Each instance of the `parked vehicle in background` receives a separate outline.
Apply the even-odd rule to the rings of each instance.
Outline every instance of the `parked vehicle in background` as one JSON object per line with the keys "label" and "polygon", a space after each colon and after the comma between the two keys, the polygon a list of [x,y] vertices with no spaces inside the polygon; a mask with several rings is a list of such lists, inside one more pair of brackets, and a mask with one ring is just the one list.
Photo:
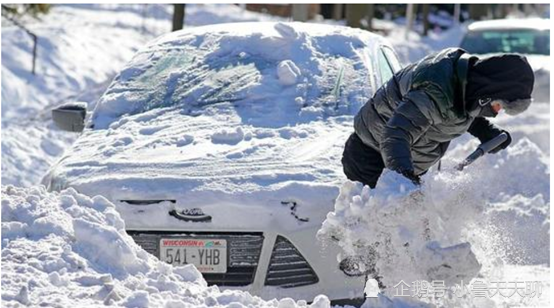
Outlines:
{"label": "parked vehicle in background", "polygon": [[550,98],[550,19],[543,19],[534,18],[532,19],[509,19],[482,21],[472,23],[468,26],[468,30],[461,43],[461,47],[471,53],[476,54],[513,53],[518,53],[526,55],[535,73],[534,100],[540,102],[549,102]]}
{"label": "parked vehicle in background", "polygon": [[325,294],[334,301],[362,298],[367,271],[346,256],[337,259],[340,249],[333,243],[322,244],[316,240],[316,234],[326,216],[333,208],[340,186],[345,179],[340,162],[344,141],[352,131],[353,117],[379,86],[389,79],[400,66],[391,45],[380,36],[362,30],[336,26],[296,23],[244,23],[207,26],[183,30],[160,37],[143,48],[119,74],[83,123],[83,104],[68,104],[54,110],[54,120],[64,128],[73,131],[84,128],[82,135],[49,172],[42,182],[50,189],[58,191],[70,187],[88,195],[102,195],[116,204],[126,223],[127,232],[145,249],[166,262],[174,264],[194,263],[209,283],[225,288],[240,288],[265,298],[284,297],[311,300],[318,294]]}

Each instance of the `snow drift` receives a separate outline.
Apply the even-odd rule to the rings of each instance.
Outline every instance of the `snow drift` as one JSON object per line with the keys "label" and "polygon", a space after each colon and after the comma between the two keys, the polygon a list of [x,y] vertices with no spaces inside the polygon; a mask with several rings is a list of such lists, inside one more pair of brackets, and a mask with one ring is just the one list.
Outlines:
{"label": "snow drift", "polygon": [[[125,224],[116,210],[114,205],[101,196],[90,198],[71,189],[58,193],[48,193],[43,186],[25,189],[12,186],[2,186],[2,306],[22,305],[26,306],[75,307],[112,305],[118,307],[205,307],[210,306],[227,307],[308,307],[305,301],[296,302],[288,298],[280,300],[264,301],[245,292],[227,290],[223,292],[216,286],[208,287],[200,272],[193,265],[173,266],[162,262],[139,247],[125,232]],[[324,296],[317,296],[310,307],[329,307],[329,300]]]}
{"label": "snow drift", "polygon": [[[361,269],[379,277],[385,295],[395,294],[392,287],[400,281],[433,280],[443,280],[448,285],[460,284],[462,280],[466,283],[478,276],[488,278],[505,270],[505,264],[536,265],[549,266],[550,240],[549,224],[550,186],[549,156],[540,148],[547,148],[548,142],[541,135],[549,131],[536,130],[538,123],[529,123],[522,133],[521,118],[503,116],[496,120],[518,137],[510,147],[496,155],[487,155],[461,172],[454,170],[455,164],[463,159],[478,143],[474,140],[457,140],[443,161],[441,172],[433,169],[423,177],[423,184],[420,189],[395,172],[385,171],[375,189],[371,190],[359,183],[348,181],[342,186],[333,212],[329,213],[318,234],[321,239],[338,241],[343,250],[342,258],[349,256],[358,256],[354,260]],[[549,105],[534,104],[526,117],[537,117]],[[467,302],[445,301],[442,305],[472,305]],[[526,137],[531,136],[539,145]]]}

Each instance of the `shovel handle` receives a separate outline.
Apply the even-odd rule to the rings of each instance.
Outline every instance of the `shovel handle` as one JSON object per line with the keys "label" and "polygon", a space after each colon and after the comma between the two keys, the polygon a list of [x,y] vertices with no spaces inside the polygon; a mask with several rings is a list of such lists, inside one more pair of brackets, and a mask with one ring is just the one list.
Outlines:
{"label": "shovel handle", "polygon": [[482,144],[461,163],[455,169],[462,171],[464,168],[472,163],[485,154],[495,149],[502,144],[508,139],[508,135],[506,133],[502,133],[488,142]]}

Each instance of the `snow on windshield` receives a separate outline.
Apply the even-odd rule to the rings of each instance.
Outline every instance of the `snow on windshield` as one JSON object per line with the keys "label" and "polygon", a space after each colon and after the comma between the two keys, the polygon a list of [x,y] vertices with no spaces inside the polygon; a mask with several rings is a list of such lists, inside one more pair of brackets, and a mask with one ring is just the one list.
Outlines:
{"label": "snow on windshield", "polygon": [[248,109],[251,121],[265,122],[264,115],[272,114],[267,110],[288,110],[300,115],[354,114],[371,95],[370,70],[367,59],[371,51],[363,40],[345,29],[335,30],[322,34],[311,35],[287,24],[277,23],[270,32],[259,30],[233,33],[223,31],[183,32],[176,38],[156,41],[136,55],[130,63],[118,76],[99,102],[93,120],[94,127],[102,129],[126,114],[131,115],[142,113],[158,108],[180,108],[187,115],[208,105],[227,104]]}

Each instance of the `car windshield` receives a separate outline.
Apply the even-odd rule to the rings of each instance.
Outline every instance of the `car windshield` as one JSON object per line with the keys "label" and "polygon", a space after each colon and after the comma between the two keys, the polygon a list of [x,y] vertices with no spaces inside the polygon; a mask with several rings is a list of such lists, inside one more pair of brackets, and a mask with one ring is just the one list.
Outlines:
{"label": "car windshield", "polygon": [[494,30],[470,31],[463,40],[461,47],[471,53],[477,54],[496,53],[516,53],[527,54],[550,55],[550,34],[549,30],[540,31],[540,30],[525,29],[515,30],[511,29],[509,30]]}
{"label": "car windshield", "polygon": [[[135,115],[167,108],[179,108],[183,114],[194,115],[204,114],[208,107],[213,113],[215,109],[234,108],[247,115],[249,123],[266,122],[266,113],[283,114],[283,121],[290,121],[291,113],[306,117],[308,113],[321,116],[331,114],[351,114],[371,96],[370,69],[364,55],[369,54],[366,46],[362,44],[329,44],[330,37],[307,37],[315,48],[311,50],[304,47],[305,42],[285,41],[259,36],[260,42],[254,41],[257,37],[218,39],[212,45],[194,46],[199,39],[194,36],[183,43],[159,45],[139,52],[131,62],[117,77],[98,103],[93,119],[95,128],[105,128],[125,115]],[[356,38],[337,36],[336,40],[350,42]],[[277,118],[271,123],[278,123]]]}
{"label": "car windshield", "polygon": [[241,53],[233,56],[223,57],[206,57],[202,52],[184,49],[180,49],[155,51],[148,55],[150,59],[149,64],[144,71],[136,72],[129,79],[121,80],[119,86],[128,89],[140,89],[141,94],[146,96],[144,105],[134,113],[138,113],[157,108],[181,104],[191,106],[207,105],[222,102],[230,102],[237,101],[246,97],[249,88],[256,84],[261,78],[261,72],[269,67],[270,63],[262,58]]}

